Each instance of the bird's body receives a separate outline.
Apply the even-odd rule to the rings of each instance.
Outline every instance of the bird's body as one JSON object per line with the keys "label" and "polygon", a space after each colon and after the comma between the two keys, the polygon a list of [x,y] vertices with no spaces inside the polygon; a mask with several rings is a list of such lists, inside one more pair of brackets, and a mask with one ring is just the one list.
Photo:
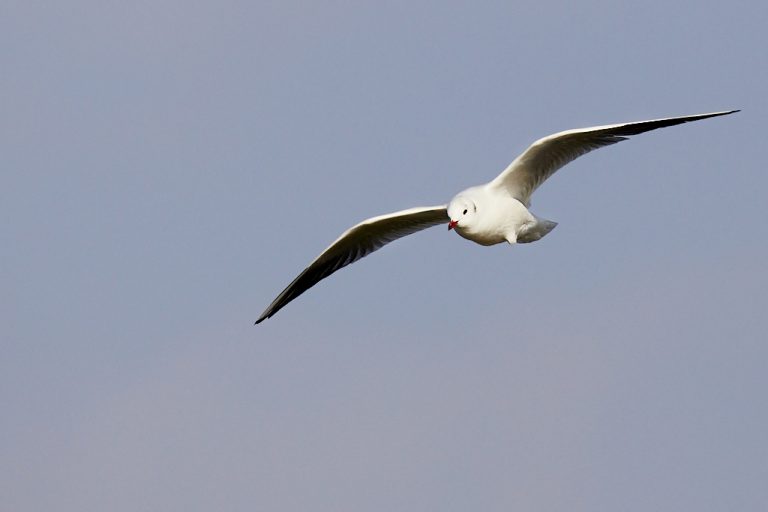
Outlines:
{"label": "bird's body", "polygon": [[451,209],[449,205],[448,213],[451,218],[460,218],[465,215],[463,205],[467,202],[469,206],[475,207],[472,222],[466,222],[458,221],[454,228],[459,235],[481,245],[488,246],[506,242],[511,244],[532,242],[541,238],[555,227],[556,223],[538,218],[533,214],[516,198],[512,196],[506,191],[490,184],[474,187],[461,192],[450,203],[457,205],[455,215],[451,215]]}
{"label": "bird's body", "polygon": [[349,229],[324,251],[291,283],[278,296],[262,314],[256,324],[270,317],[292,300],[324,278],[343,267],[358,260],[394,240],[429,227],[447,222],[449,230],[453,229],[464,238],[485,246],[507,242],[511,244],[533,242],[548,234],[558,223],[537,217],[529,211],[530,199],[536,188],[559,169],[574,159],[595,149],[622,141],[629,136],[660,128],[738,112],[738,110],[569,130],[545,137],[535,142],[494,179],[486,184],[469,188],[459,193],[446,206],[418,207],[368,219]]}
{"label": "bird's body", "polygon": [[[513,244],[521,241],[520,237],[526,235],[538,223],[536,217],[518,200],[503,190],[496,189],[488,184],[477,187],[473,187],[459,193],[451,202],[457,206],[453,215],[450,208],[447,215],[453,219],[473,213],[472,222],[457,222],[453,229],[460,235],[465,238],[481,245],[494,245],[506,242]],[[469,207],[467,214],[463,214],[465,201]]]}

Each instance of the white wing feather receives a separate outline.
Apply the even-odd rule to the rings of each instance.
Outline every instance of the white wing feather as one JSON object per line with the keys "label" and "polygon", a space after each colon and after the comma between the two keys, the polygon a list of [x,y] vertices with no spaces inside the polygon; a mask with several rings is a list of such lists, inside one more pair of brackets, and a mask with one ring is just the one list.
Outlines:
{"label": "white wing feather", "polygon": [[266,309],[256,322],[257,324],[270,317],[287,304],[320,281],[340,269],[364,257],[397,239],[435,225],[444,223],[449,221],[445,205],[430,207],[417,207],[367,219],[347,230],[312,262],[307,268],[288,285]]}
{"label": "white wing feather", "polygon": [[739,110],[719,112],[628,123],[569,130],[557,133],[538,140],[512,162],[500,175],[490,182],[489,186],[503,189],[527,206],[530,206],[530,198],[535,189],[559,169],[579,157],[595,149],[625,140],[630,136],[661,128],[703,119],[730,114]]}

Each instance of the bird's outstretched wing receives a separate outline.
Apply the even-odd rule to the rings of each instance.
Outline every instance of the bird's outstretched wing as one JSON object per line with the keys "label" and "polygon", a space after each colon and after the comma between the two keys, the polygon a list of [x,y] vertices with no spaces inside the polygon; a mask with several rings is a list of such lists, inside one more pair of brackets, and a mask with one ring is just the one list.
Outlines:
{"label": "bird's outstretched wing", "polygon": [[718,112],[603,126],[563,131],[538,140],[519,156],[499,175],[489,185],[493,187],[502,188],[528,207],[530,203],[530,198],[535,189],[559,169],[575,159],[595,149],[620,142],[630,136],[661,128],[703,119],[730,114],[739,110]]}
{"label": "bird's outstretched wing", "polygon": [[287,304],[320,281],[340,269],[362,258],[395,240],[405,236],[449,220],[445,206],[435,206],[433,207],[417,207],[367,219],[347,230],[312,262],[302,273],[288,285],[266,309],[255,323],[257,324],[272,316]]}

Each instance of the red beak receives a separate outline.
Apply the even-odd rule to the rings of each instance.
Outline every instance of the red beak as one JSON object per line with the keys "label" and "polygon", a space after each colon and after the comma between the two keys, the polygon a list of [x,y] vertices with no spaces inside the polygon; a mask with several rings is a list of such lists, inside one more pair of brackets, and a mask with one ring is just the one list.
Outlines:
{"label": "red beak", "polygon": [[450,220],[448,226],[448,230],[452,230],[458,223],[458,221]]}

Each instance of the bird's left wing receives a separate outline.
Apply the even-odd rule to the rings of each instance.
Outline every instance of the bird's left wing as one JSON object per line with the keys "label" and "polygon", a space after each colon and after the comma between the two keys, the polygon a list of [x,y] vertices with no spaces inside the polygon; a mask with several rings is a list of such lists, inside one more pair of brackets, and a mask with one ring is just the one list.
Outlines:
{"label": "bird's left wing", "polygon": [[500,175],[490,182],[490,186],[503,189],[527,206],[530,204],[530,198],[535,189],[559,169],[577,158],[593,150],[625,140],[630,136],[661,128],[703,119],[730,114],[739,110],[726,111],[661,119],[568,130],[545,137],[535,142],[523,153],[514,160]]}
{"label": "bird's left wing", "polygon": [[320,281],[340,269],[368,255],[394,240],[449,220],[445,205],[430,207],[417,207],[367,219],[347,230],[312,262],[302,273],[288,285],[266,309],[255,323],[257,324],[272,316],[287,304]]}

